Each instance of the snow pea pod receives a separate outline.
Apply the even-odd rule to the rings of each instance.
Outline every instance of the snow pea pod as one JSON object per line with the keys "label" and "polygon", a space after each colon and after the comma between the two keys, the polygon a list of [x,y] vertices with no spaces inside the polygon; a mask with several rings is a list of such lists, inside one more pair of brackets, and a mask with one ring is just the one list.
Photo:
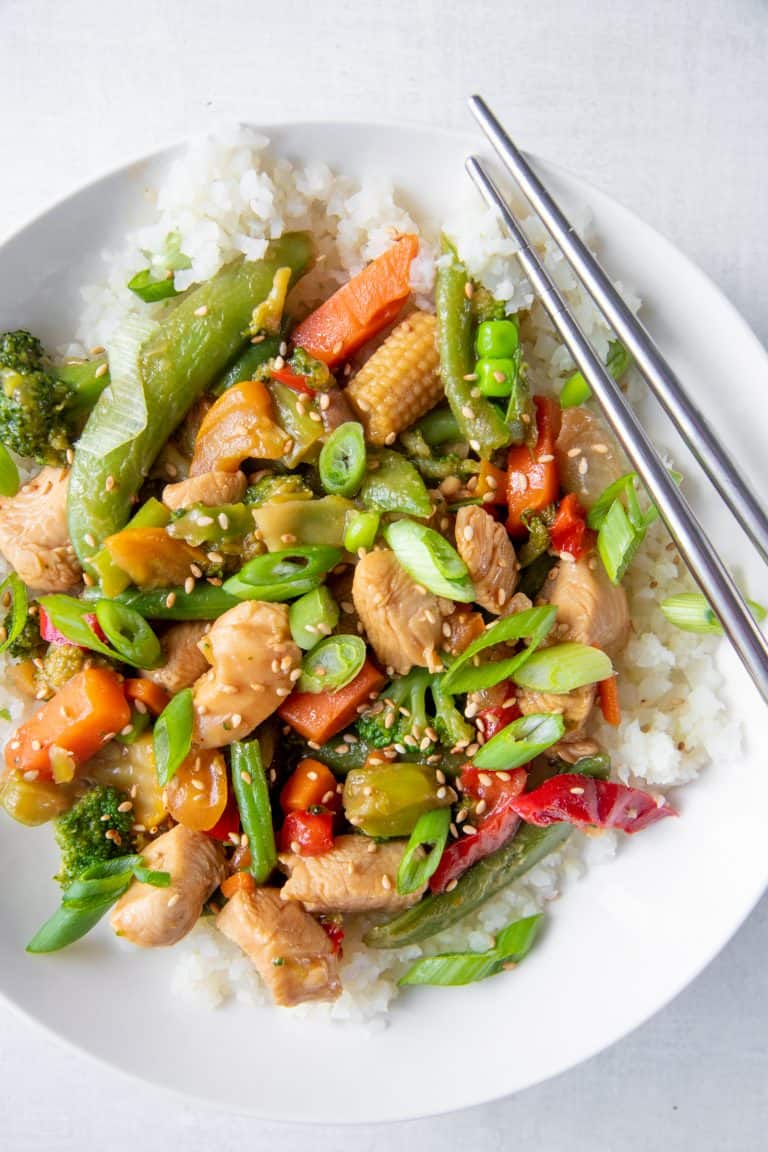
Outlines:
{"label": "snow pea pod", "polygon": [[143,591],[131,589],[113,597],[115,601],[136,610],[146,619],[175,620],[214,620],[239,603],[239,599],[227,593],[223,588],[206,584],[199,584],[189,594],[182,588],[166,588]]}
{"label": "snow pea pod", "polygon": [[502,413],[485,396],[473,396],[474,382],[474,365],[472,331],[472,308],[467,292],[469,281],[466,269],[452,245],[443,237],[442,252],[451,258],[438,268],[435,292],[441,376],[445,393],[463,439],[484,459],[489,458],[494,451],[510,443],[511,437]]}
{"label": "snow pea pod", "polygon": [[146,419],[140,430],[106,452],[98,450],[100,428],[111,428],[113,420],[111,389],[103,393],[90,416],[81,445],[76,452],[69,483],[68,512],[70,539],[85,569],[97,543],[121,529],[129,519],[135,495],[162,446],[204,389],[222,372],[243,345],[254,307],[268,296],[279,269],[289,267],[293,282],[302,274],[311,259],[311,240],[306,233],[291,233],[274,242],[262,261],[236,260],[222,268],[212,279],[191,291],[141,345],[138,355],[137,387],[142,388]]}
{"label": "snow pea pod", "polygon": [[527,824],[509,841],[496,851],[475,864],[461,876],[452,891],[428,896],[391,920],[369,930],[364,939],[369,946],[380,948],[398,948],[424,940],[450,927],[524,874],[546,856],[561,846],[570,834],[570,825],[557,823],[543,829]]}

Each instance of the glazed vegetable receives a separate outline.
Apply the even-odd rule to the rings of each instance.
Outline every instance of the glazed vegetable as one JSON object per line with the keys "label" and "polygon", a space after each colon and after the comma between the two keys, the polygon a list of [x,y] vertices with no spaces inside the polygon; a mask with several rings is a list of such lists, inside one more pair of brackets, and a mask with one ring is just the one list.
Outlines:
{"label": "glazed vegetable", "polygon": [[[90,559],[91,566],[98,575],[102,590],[105,596],[114,597],[127,588],[131,582],[131,576],[116,564],[107,548],[103,547]],[[171,517],[168,508],[158,500],[153,497],[147,500],[127,524],[125,530],[131,530],[141,528],[162,528],[168,525]]]}
{"label": "glazed vegetable", "polygon": [[275,421],[271,397],[264,382],[251,380],[234,385],[219,397],[206,414],[197,435],[193,457],[190,466],[190,475],[195,476],[214,471],[236,472],[247,458],[277,460],[288,453],[293,445],[291,439]]}
{"label": "glazed vegetable", "polygon": [[269,503],[273,504],[285,501],[311,500],[314,494],[300,474],[265,474],[255,483],[249,485],[244,496],[244,501],[246,505],[256,508]]}
{"label": "glazed vegetable", "polygon": [[56,878],[63,887],[68,887],[80,874],[93,865],[128,854],[132,851],[134,815],[126,794],[111,786],[97,785],[88,791],[65,813],[55,821],[54,834],[61,853],[61,864]]}
{"label": "glazed vegetable", "polygon": [[186,688],[172,697],[158,718],[153,733],[155,763],[158,780],[161,786],[166,786],[189,755],[192,743],[194,723],[194,715],[192,689]]}
{"label": "glazed vegetable", "polygon": [[512,671],[508,676],[518,685],[533,691],[549,693],[566,693],[582,686],[606,679],[613,674],[611,659],[599,649],[573,642],[569,642],[534,651],[524,663]]}
{"label": "glazed vegetable", "polygon": [[343,800],[346,819],[368,836],[386,838],[406,836],[411,834],[420,816],[435,809],[450,807],[454,793],[438,782],[432,766],[407,762],[370,764],[360,769],[352,770],[347,774],[344,785]]}
{"label": "glazed vegetable", "polygon": [[423,518],[430,517],[432,510],[432,504],[426,487],[416,468],[398,452],[386,449],[380,449],[369,454],[369,467],[360,489],[359,498],[366,507],[382,512],[392,512]]}
{"label": "glazed vegetable", "polygon": [[[439,865],[430,881],[430,889],[434,894],[453,890],[457,882],[471,867],[495,852],[515,836],[521,821],[511,805],[512,798],[525,786],[525,775],[522,770],[515,774],[496,798],[490,813],[483,816],[482,820],[477,816],[472,817],[479,822],[473,833],[463,832],[467,827],[472,828],[473,824],[464,824],[461,838],[451,842],[444,852]],[[460,778],[465,781],[466,773]]]}
{"label": "glazed vegetable", "polygon": [[361,548],[368,550],[373,547],[379,531],[381,517],[380,513],[373,511],[360,511],[354,510],[347,513],[343,542],[344,550],[354,554]]}
{"label": "glazed vegetable", "polygon": [[[660,607],[667,620],[682,630],[695,633],[721,635],[723,631],[721,623],[703,595],[699,593],[683,593],[668,598],[661,602]],[[747,603],[752,614],[759,623],[766,619],[766,609],[754,601],[748,599]]]}
{"label": "glazed vegetable", "polygon": [[[439,808],[422,814],[416,822],[398,870],[397,879],[397,892],[402,895],[408,895],[421,889],[428,881],[438,866],[448,838],[451,816],[449,808]],[[424,855],[421,851],[425,847],[429,849]]]}
{"label": "glazed vegetable", "polygon": [[209,391],[215,396],[219,396],[233,385],[258,377],[260,369],[279,354],[279,350],[282,339],[280,335],[266,336],[256,344],[251,343],[246,348],[223,373],[217,382]]}
{"label": "glazed vegetable", "polygon": [[345,394],[364,425],[369,442],[381,445],[391,443],[395,436],[429,412],[442,397],[443,389],[439,373],[439,358],[436,341],[436,318],[430,313],[414,312],[401,322],[358,371],[346,388]]}
{"label": "glazed vegetable", "polygon": [[324,429],[317,407],[312,401],[308,401],[305,395],[297,393],[295,386],[291,387],[281,381],[286,378],[281,375],[281,380],[273,379],[267,382],[266,387],[272,402],[276,422],[286,435],[288,442],[280,459],[281,464],[288,468],[294,468],[301,462],[315,459]]}
{"label": "glazed vegetable", "polygon": [[534,399],[536,414],[537,439],[533,450],[526,445],[511,447],[507,460],[507,528],[512,536],[518,538],[525,533],[524,513],[537,512],[556,501],[559,493],[559,482],[554,453],[560,422],[560,408],[555,401],[537,395]]}
{"label": "glazed vegetable", "polygon": [[264,543],[270,551],[277,552],[291,543],[302,545],[329,545],[340,549],[343,543],[348,516],[355,510],[355,505],[349,500],[337,494],[311,500],[306,499],[271,501],[264,504],[253,511],[254,524]]}
{"label": "glazed vegetable", "polygon": [[234,576],[225,582],[223,590],[240,598],[276,602],[285,601],[303,595],[319,586],[327,571],[339,563],[342,557],[341,550],[332,547],[316,545],[296,547],[270,553],[253,558]]}
{"label": "glazed vegetable", "polygon": [[483,458],[487,458],[510,442],[510,435],[501,412],[485,397],[472,395],[474,380],[472,348],[472,309],[467,292],[469,281],[465,267],[459,260],[454,248],[444,238],[442,247],[443,255],[447,260],[438,267],[435,292],[441,377],[446,398],[449,403],[462,439]]}
{"label": "glazed vegetable", "polygon": [[[195,548],[212,549],[225,555],[241,555],[244,538],[253,531],[254,523],[251,509],[241,503],[226,504],[211,506],[199,503],[186,508],[174,517],[167,529],[167,534],[173,539],[180,540]],[[170,575],[163,583],[169,583]],[[181,581],[186,578],[186,572]]]}
{"label": "glazed vegetable", "polygon": [[364,432],[361,424],[354,422],[348,422],[339,426],[328,438],[320,454],[319,463],[320,482],[327,493],[348,497],[354,495],[360,486],[366,469],[366,453]]}
{"label": "glazed vegetable", "polygon": [[0,653],[10,649],[20,640],[25,629],[28,625],[28,598],[26,588],[22,581],[15,573],[11,572],[5,578],[0,585],[0,604],[6,608],[5,616],[0,633]]}
{"label": "glazed vegetable", "polygon": [[347,358],[359,347],[394,319],[410,292],[409,277],[410,265],[418,250],[418,238],[414,235],[405,235],[398,238],[389,249],[370,263],[306,318],[293,332],[293,342],[312,356],[333,368]]}
{"label": "glazed vegetable", "polygon": [[207,567],[206,552],[170,535],[161,527],[126,528],[104,540],[104,546],[114,564],[128,575],[131,583],[143,591],[171,584],[182,584],[189,575],[191,565]]}
{"label": "glazed vegetable", "polygon": [[295,687],[301,693],[334,693],[342,689],[358,676],[366,660],[366,644],[359,635],[339,634],[324,638],[305,656],[302,667],[302,674]]}
{"label": "glazed vegetable", "polygon": [[99,543],[122,528],[130,517],[134,496],[163,444],[205,387],[217,377],[241,346],[254,304],[267,296],[278,268],[290,266],[296,279],[303,272],[311,255],[311,242],[304,233],[287,234],[271,245],[263,261],[237,260],[221,269],[211,280],[189,293],[151,334],[146,328],[138,334],[122,360],[111,351],[112,382],[95,407],[78,446],[70,478],[68,504],[70,538],[81,561],[95,551],[85,538],[92,537]]}
{"label": "glazed vegetable", "polygon": [[542,919],[542,913],[516,921],[509,925],[496,935],[494,947],[486,952],[443,953],[419,959],[398,982],[400,986],[417,985],[460,986],[479,981],[514,967],[527,956],[535,941]]}
{"label": "glazed vegetable", "polygon": [[243,831],[246,836],[251,859],[249,869],[257,884],[265,884],[277,862],[269,791],[260,748],[258,741],[254,740],[247,743],[235,742],[231,745],[232,783],[238,806]]}
{"label": "glazed vegetable", "polygon": [[483,745],[472,761],[476,767],[485,770],[509,770],[528,763],[563,737],[565,726],[561,715],[554,713],[532,713],[513,720]]}
{"label": "glazed vegetable", "polygon": [[165,800],[168,811],[172,818],[190,830],[208,832],[217,826],[227,806],[228,798],[227,767],[222,753],[214,749],[193,749],[175,771],[165,787]]}
{"label": "glazed vegetable", "polygon": [[130,708],[125,698],[120,678],[112,670],[105,668],[90,668],[77,673],[57,694],[16,730],[5,749],[5,762],[9,771],[35,772],[42,777],[55,777],[57,763],[68,770],[85,762],[130,722]]}
{"label": "glazed vegetable", "polygon": [[404,518],[391,523],[385,528],[384,535],[402,567],[416,582],[435,594],[458,602],[469,603],[475,599],[475,590],[469,577],[467,566],[450,543],[436,531],[422,524]]}
{"label": "glazed vegetable", "polygon": [[340,732],[357,718],[359,708],[376,696],[387,680],[370,661],[366,660],[360,672],[354,680],[336,692],[305,693],[293,692],[278,709],[279,717],[289,724],[305,739],[321,745]]}
{"label": "glazed vegetable", "polygon": [[0,496],[5,497],[10,497],[15,496],[19,488],[20,482],[18,467],[4,444],[0,443]]}
{"label": "glazed vegetable", "polygon": [[610,781],[573,773],[553,776],[533,791],[517,796],[512,803],[517,814],[528,824],[543,828],[562,821],[577,827],[617,828],[627,833],[635,833],[666,817],[678,815],[662,796],[655,797],[641,790]]}
{"label": "glazed vegetable", "polygon": [[226,592],[223,588],[202,583],[188,593],[181,587],[156,589],[144,592],[136,590],[130,590],[122,593],[115,597],[115,601],[133,609],[144,618],[160,620],[213,620],[235,606],[240,602],[238,598]]}
{"label": "glazed vegetable", "polygon": [[337,810],[341,804],[335,778],[327,766],[314,758],[305,758],[300,761],[294,771],[284,784],[280,794],[280,805],[284,813],[295,811],[306,811],[314,807],[323,806],[329,809]]}
{"label": "glazed vegetable", "polygon": [[[508,679],[530,659],[535,649],[551,630],[556,618],[556,607],[543,605],[498,620],[485,630],[484,635],[473,641],[451,665],[443,679],[443,688],[453,693],[479,690]],[[491,645],[527,638],[531,641],[528,647],[510,658],[476,666],[473,659]]]}
{"label": "glazed vegetable", "polygon": [[561,500],[555,517],[548,531],[553,550],[559,554],[568,553],[577,559],[591,548],[593,538],[586,525],[586,513],[575,494],[569,492]]}
{"label": "glazed vegetable", "polygon": [[163,686],[143,677],[130,679],[124,681],[124,687],[126,698],[131,701],[137,701],[144,705],[154,716],[158,716],[162,713],[169,701],[169,694]]}
{"label": "glazed vegetable", "polygon": [[50,370],[41,342],[27,332],[19,330],[0,335],[0,442],[21,456],[34,458],[40,464],[62,463],[70,443],[70,430],[66,412],[69,390]]}
{"label": "glazed vegetable", "polygon": [[[591,388],[580,372],[576,371],[567,377],[560,392],[560,403],[563,408],[576,406],[586,403],[592,395]],[[611,376],[616,380],[620,380],[631,364],[631,358],[626,348],[618,340],[614,340],[609,343],[606,367]]]}
{"label": "glazed vegetable", "polygon": [[621,721],[621,711],[618,692],[617,678],[615,675],[599,682],[597,688],[599,705],[605,722],[614,727],[619,725]]}
{"label": "glazed vegetable", "polygon": [[388,922],[370,929],[364,939],[369,946],[380,948],[398,948],[424,940],[452,926],[528,871],[550,853],[560,847],[570,834],[570,827],[564,823],[545,828],[522,827],[517,835],[464,873],[451,891],[428,896]]}
{"label": "glazed vegetable", "polygon": [[[426,669],[415,667],[408,673],[395,678],[381,694],[381,699],[373,708],[359,717],[356,726],[356,731],[361,741],[373,749],[401,744],[426,753],[434,748],[434,737],[450,748],[459,743],[469,744],[474,736],[473,729],[458,710],[451,695],[444,687],[445,677],[429,673]],[[426,698],[432,696],[431,706]]]}
{"label": "glazed vegetable", "polygon": [[310,811],[292,811],[287,814],[280,834],[280,845],[283,852],[291,852],[303,856],[312,856],[321,855],[332,850],[334,845],[333,828],[333,813],[314,809]]}
{"label": "glazed vegetable", "polygon": [[307,593],[291,604],[289,611],[289,623],[293,640],[301,649],[308,651],[315,647],[323,636],[331,635],[339,619],[339,608],[327,587],[323,585],[316,589]]}

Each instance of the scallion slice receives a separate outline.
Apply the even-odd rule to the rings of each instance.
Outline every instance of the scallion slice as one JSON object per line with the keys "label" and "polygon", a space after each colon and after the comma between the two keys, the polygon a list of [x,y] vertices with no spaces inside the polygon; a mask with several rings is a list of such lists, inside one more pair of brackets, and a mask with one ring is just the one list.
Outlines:
{"label": "scallion slice", "polygon": [[598,532],[597,549],[605,569],[612,583],[619,584],[644,538],[645,529],[635,527],[621,501],[616,499],[612,504]]}
{"label": "scallion slice", "polygon": [[475,591],[464,562],[453,547],[437,531],[409,519],[401,519],[384,528],[384,535],[402,567],[416,581],[435,594],[460,602],[467,603],[474,601]]}
{"label": "scallion slice", "polygon": [[190,753],[194,723],[194,715],[192,689],[186,688],[174,696],[157,719],[153,733],[154,752],[157,777],[161,787],[165,787],[173,777],[182,763]]}
{"label": "scallion slice", "polygon": [[542,919],[542,913],[516,921],[509,925],[498,934],[493,948],[483,953],[448,953],[419,959],[398,982],[401,986],[414,985],[459,986],[482,980],[518,963],[528,954],[534,944]]}
{"label": "scallion slice", "polygon": [[[694,633],[719,635],[723,635],[723,628],[716,614],[701,593],[683,593],[668,598],[661,602],[660,607],[667,620],[682,630]],[[757,621],[762,622],[767,616],[766,608],[754,601],[746,600],[750,610]]]}
{"label": "scallion slice", "polygon": [[18,637],[24,628],[26,622],[28,609],[28,598],[25,585],[15,573],[9,573],[0,586],[0,604],[6,595],[10,595],[10,605],[5,614],[5,636],[0,643],[0,653],[4,652]]}
{"label": "scallion slice", "polygon": [[366,644],[360,636],[348,634],[341,634],[327,637],[315,646],[304,659],[301,677],[297,684],[298,691],[313,693],[338,691],[352,681],[362,669],[366,656]]}
{"label": "scallion slice", "polygon": [[[450,828],[451,814],[450,809],[445,808],[423,813],[419,818],[411,835],[397,873],[397,890],[399,894],[406,895],[415,892],[425,884],[437,869],[446,844]],[[419,848],[429,846],[427,854],[421,857],[417,856]]]}
{"label": "scallion slice", "polygon": [[583,686],[606,679],[614,673],[610,658],[599,649],[575,642],[569,642],[539,650],[530,655],[523,666],[514,672],[511,678],[520,686],[534,691],[558,694],[563,694]]}
{"label": "scallion slice", "polygon": [[[529,659],[537,646],[547,635],[555,622],[557,609],[549,604],[516,613],[496,621],[455,660],[443,677],[443,688],[453,694],[472,691],[491,686],[509,677]],[[488,664],[475,666],[473,659],[490,646],[524,638],[529,640],[529,646],[509,659],[496,661]]]}
{"label": "scallion slice", "polygon": [[137,668],[153,668],[162,662],[162,651],[160,641],[144,618],[136,610],[115,601],[99,600],[95,609],[97,621],[107,639],[123,661]]}
{"label": "scallion slice", "polygon": [[494,736],[478,751],[473,760],[475,767],[485,770],[510,770],[527,763],[556,743],[564,735],[565,727],[562,716],[557,713],[532,713],[513,721]]}
{"label": "scallion slice", "polygon": [[343,554],[339,548],[323,545],[300,546],[255,557],[223,585],[224,591],[241,599],[253,599],[274,602],[286,601],[301,596],[319,586],[326,572],[340,562]]}

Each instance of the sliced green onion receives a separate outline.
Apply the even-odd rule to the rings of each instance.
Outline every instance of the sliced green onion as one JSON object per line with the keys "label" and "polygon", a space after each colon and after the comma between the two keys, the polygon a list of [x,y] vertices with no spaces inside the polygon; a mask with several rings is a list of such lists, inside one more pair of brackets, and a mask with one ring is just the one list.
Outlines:
{"label": "sliced green onion", "polygon": [[542,913],[511,923],[497,935],[494,947],[486,952],[447,953],[418,960],[398,982],[402,986],[411,985],[459,986],[482,980],[518,963],[529,953],[535,941],[542,919]]}
{"label": "sliced green onion", "polygon": [[0,586],[0,603],[1,605],[6,595],[10,595],[10,604],[4,618],[9,622],[4,624],[6,634],[0,645],[0,653],[4,652],[18,637],[23,630],[26,622],[28,610],[28,599],[26,587],[16,573],[9,573]]}
{"label": "sliced green onion", "polygon": [[161,787],[166,787],[190,752],[194,725],[194,713],[192,688],[187,688],[173,696],[156,721],[153,732],[153,739],[155,762],[157,777]]}
{"label": "sliced green onion", "polygon": [[339,608],[328,588],[324,585],[308,593],[292,603],[289,610],[289,624],[293,640],[302,650],[312,650],[322,638],[330,634],[337,625],[339,618]]}
{"label": "sliced green onion", "polygon": [[158,279],[150,268],[145,268],[136,273],[127,283],[127,287],[144,302],[152,303],[171,298],[179,294],[174,285],[174,279],[172,275]]}
{"label": "sliced green onion", "polygon": [[352,681],[362,669],[366,656],[366,644],[360,636],[348,634],[342,634],[328,637],[317,644],[304,660],[301,677],[297,684],[297,691],[315,693],[328,691],[332,693],[342,688]]}
{"label": "sliced green onion", "polygon": [[339,548],[321,545],[306,545],[278,551],[255,557],[223,585],[224,591],[241,599],[252,599],[277,602],[293,599],[319,586],[326,572],[341,561],[343,554]]}
{"label": "sliced green onion", "polygon": [[163,300],[179,294],[174,285],[173,271],[191,268],[191,261],[181,250],[181,237],[178,231],[172,231],[166,236],[162,253],[157,255],[145,250],[144,254],[150,262],[150,266],[142,270],[132,277],[126,286],[144,301],[149,303]]}
{"label": "sliced green onion", "polygon": [[561,694],[567,693],[580,687],[606,679],[614,673],[610,658],[599,649],[575,642],[570,642],[553,646],[534,652],[520,668],[515,671],[511,678],[520,686],[534,691]]}
{"label": "sliced green onion", "polygon": [[417,582],[435,594],[460,602],[469,603],[475,599],[475,589],[469,577],[466,565],[453,547],[437,532],[423,524],[407,519],[402,519],[386,526],[384,535],[402,567]]}
{"label": "sliced green onion", "polygon": [[[682,630],[700,634],[723,635],[723,628],[716,614],[701,593],[684,593],[667,598],[660,603],[661,610],[668,621]],[[757,622],[762,622],[767,616],[766,608],[754,601],[746,600],[750,610]]]}
{"label": "sliced green onion", "polygon": [[98,622],[103,632],[123,661],[137,668],[153,668],[160,664],[163,658],[160,642],[144,618],[135,610],[117,602],[106,600],[97,601],[95,612]]}
{"label": "sliced green onion", "polygon": [[587,521],[589,527],[598,531],[602,526],[610,509],[616,500],[625,495],[629,488],[633,488],[638,479],[637,472],[630,472],[623,475],[609,485],[599,496],[588,512]]}
{"label": "sliced green onion", "polygon": [[507,725],[480,748],[473,761],[476,768],[495,770],[513,769],[529,762],[561,739],[566,731],[562,716],[557,713],[534,713],[523,716]]}
{"label": "sliced green onion", "polygon": [[171,874],[165,871],[149,869],[142,865],[133,867],[133,874],[136,880],[142,883],[148,884],[154,887],[163,888],[169,887],[171,882]]}
{"label": "sliced green onion", "polygon": [[[499,620],[486,629],[485,633],[470,644],[452,664],[443,677],[443,688],[453,694],[467,692],[491,686],[507,678],[527,661],[537,646],[547,635],[555,622],[557,610],[553,605],[544,605],[539,607],[525,610]],[[473,662],[474,658],[489,646],[523,638],[530,639],[530,646],[513,657],[476,667]]]}
{"label": "sliced green onion", "polygon": [[366,454],[364,432],[362,425],[353,421],[339,425],[329,437],[321,451],[319,459],[319,475],[321,484],[327,493],[350,497],[358,491],[366,471]]}
{"label": "sliced green onion", "polygon": [[645,529],[635,527],[620,500],[616,499],[611,506],[598,532],[597,549],[605,569],[612,583],[619,584],[644,538]]}
{"label": "sliced green onion", "polygon": [[240,815],[243,831],[247,837],[251,858],[249,869],[257,884],[265,884],[277,863],[273,821],[268,784],[258,740],[247,743],[235,742],[231,745],[231,771],[232,783]]}
{"label": "sliced green onion", "polygon": [[39,598],[39,602],[52,624],[64,637],[80,647],[93,651],[119,662],[125,658],[118,651],[101,641],[94,630],[93,623],[97,605],[103,602],[98,600],[90,601],[82,600],[62,594],[51,594]]}
{"label": "sliced green onion", "polygon": [[20,480],[18,469],[16,464],[5,445],[0,442],[0,496],[5,497],[14,497],[18,491]]}
{"label": "sliced green onion", "polygon": [[[437,868],[445,848],[450,829],[451,813],[449,807],[424,813],[419,817],[411,835],[397,872],[397,892],[402,895],[411,894],[426,884]],[[420,848],[429,846],[430,850],[423,856],[418,855]]]}
{"label": "sliced green onion", "polygon": [[123,892],[129,887],[131,878],[129,876],[121,893],[94,902],[86,909],[70,908],[63,904],[38,931],[26,947],[27,952],[33,954],[44,954],[60,950],[72,944],[87,934],[105,915]]}
{"label": "sliced green onion", "polygon": [[381,517],[377,511],[354,511],[349,513],[347,517],[343,542],[345,550],[351,553],[357,553],[358,549],[363,548],[368,549],[372,548],[379,530]]}

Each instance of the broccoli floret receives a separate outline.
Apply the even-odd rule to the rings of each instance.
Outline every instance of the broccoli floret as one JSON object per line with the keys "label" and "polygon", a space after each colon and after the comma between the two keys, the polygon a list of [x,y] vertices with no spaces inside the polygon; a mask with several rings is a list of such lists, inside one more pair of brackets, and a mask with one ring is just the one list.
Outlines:
{"label": "broccoli floret", "polygon": [[67,405],[71,389],[51,373],[40,341],[27,332],[19,330],[0,335],[0,442],[20,455],[33,458],[40,464],[54,464],[63,462],[70,440]]}
{"label": "broccoli floret", "polygon": [[[27,615],[24,625],[19,635],[9,645],[6,651],[8,656],[15,661],[20,661],[32,658],[38,655],[44,643],[40,635],[37,617],[32,615]],[[4,625],[8,628],[8,618]]]}
{"label": "broccoli floret", "polygon": [[306,378],[310,387],[315,390],[323,391],[331,387],[335,382],[326,364],[312,356],[300,347],[296,347],[289,361],[291,367],[295,373]]}
{"label": "broccoli floret", "polygon": [[441,676],[434,676],[431,686],[435,709],[434,728],[438,735],[440,741],[444,746],[451,748],[463,744],[471,743],[475,737],[475,731],[473,727],[464,717],[456,706],[452,695],[444,690]]}
{"label": "broccoli floret", "polygon": [[54,693],[60,689],[77,673],[83,668],[87,654],[83,649],[73,644],[51,644],[42,660],[42,665],[39,669],[37,679],[41,686],[46,688],[49,692]]}
{"label": "broccoli floret", "polygon": [[56,878],[64,888],[88,867],[130,853],[133,847],[133,814],[131,810],[123,811],[118,810],[129,798],[112,786],[97,785],[89,791],[55,822],[55,836],[62,853],[61,869]]}
{"label": "broccoli floret", "polygon": [[431,683],[430,674],[423,668],[414,668],[408,674],[395,678],[382,693],[380,699],[369,712],[363,714],[355,725],[359,739],[374,749],[400,743],[413,747],[418,745],[430,723],[427,711],[426,695]]}
{"label": "broccoli floret", "polygon": [[244,498],[244,503],[253,507],[258,507],[270,501],[306,499],[311,499],[313,494],[301,476],[294,474],[281,475],[277,474],[269,474],[247,488]]}

